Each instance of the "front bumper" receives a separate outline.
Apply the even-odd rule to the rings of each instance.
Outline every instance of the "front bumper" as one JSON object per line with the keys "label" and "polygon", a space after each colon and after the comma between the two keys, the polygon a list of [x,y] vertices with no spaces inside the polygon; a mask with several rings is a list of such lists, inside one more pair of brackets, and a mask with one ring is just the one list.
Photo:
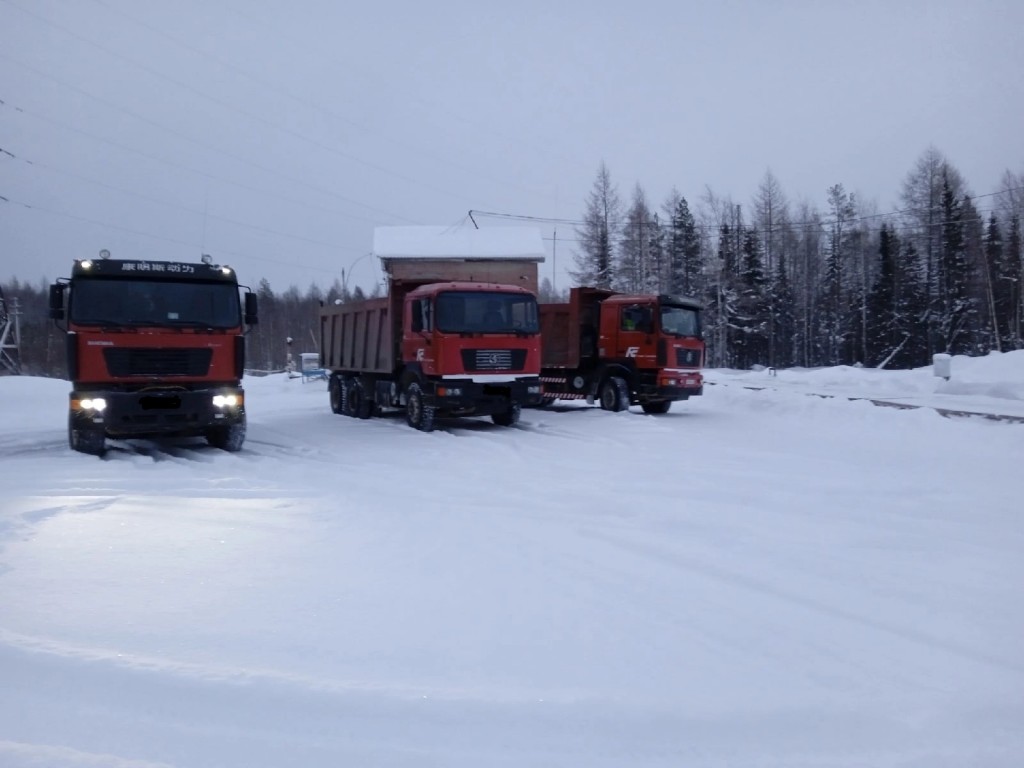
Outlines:
{"label": "front bumper", "polygon": [[426,404],[434,406],[438,411],[451,415],[488,415],[505,412],[512,406],[518,404],[521,408],[540,404],[542,397],[542,389],[539,377],[528,377],[499,382],[477,382],[470,379],[447,379],[435,382],[432,391],[427,393]]}
{"label": "front bumper", "polygon": [[651,375],[643,377],[638,388],[637,399],[639,403],[659,401],[679,401],[703,394],[703,376],[698,372],[668,372],[664,371],[656,375]]}
{"label": "front bumper", "polygon": [[[76,429],[101,431],[110,437],[178,436],[201,435],[211,428],[239,423],[245,420],[244,390],[240,387],[222,386],[214,388],[195,390],[167,389],[148,389],[131,392],[116,392],[81,388],[70,393],[69,404],[72,424]],[[99,410],[94,405],[99,398],[106,404]],[[234,404],[223,403],[234,398]],[[222,404],[215,406],[215,399]]]}

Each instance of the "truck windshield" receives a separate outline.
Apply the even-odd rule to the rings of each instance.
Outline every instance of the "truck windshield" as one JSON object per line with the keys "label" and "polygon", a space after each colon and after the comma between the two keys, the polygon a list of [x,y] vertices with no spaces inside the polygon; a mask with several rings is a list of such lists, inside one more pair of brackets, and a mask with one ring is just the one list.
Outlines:
{"label": "truck windshield", "polygon": [[661,326],[664,333],[679,336],[688,336],[692,337],[701,335],[698,310],[684,307],[662,305],[661,310]]}
{"label": "truck windshield", "polygon": [[458,291],[440,293],[436,301],[436,326],[439,331],[457,333],[522,333],[533,334],[539,332],[537,303],[532,295],[517,293]]}
{"label": "truck windshield", "polygon": [[70,322],[84,325],[194,327],[225,329],[238,327],[241,323],[239,298],[236,286],[228,283],[180,282],[165,280],[135,280],[91,278],[75,280],[72,285],[69,303]]}

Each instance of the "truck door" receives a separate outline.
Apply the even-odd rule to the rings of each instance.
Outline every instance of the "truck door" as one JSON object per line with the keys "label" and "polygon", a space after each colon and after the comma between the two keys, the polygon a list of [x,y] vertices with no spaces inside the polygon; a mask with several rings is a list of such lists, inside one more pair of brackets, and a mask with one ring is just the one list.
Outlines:
{"label": "truck door", "polygon": [[654,318],[653,309],[650,305],[638,304],[627,304],[620,307],[619,320],[614,349],[614,357],[634,361],[637,368],[656,368],[656,352],[654,336]]}
{"label": "truck door", "polygon": [[407,304],[407,322],[403,330],[402,355],[404,363],[414,365],[427,375],[434,375],[436,365],[436,356],[434,346],[434,332],[435,320],[433,316],[434,304],[431,297],[427,296],[421,298],[409,300]]}

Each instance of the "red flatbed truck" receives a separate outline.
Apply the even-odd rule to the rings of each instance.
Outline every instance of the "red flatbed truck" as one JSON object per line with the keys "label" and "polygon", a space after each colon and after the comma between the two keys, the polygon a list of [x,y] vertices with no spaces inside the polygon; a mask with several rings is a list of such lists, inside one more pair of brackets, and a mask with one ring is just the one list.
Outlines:
{"label": "red flatbed truck", "polygon": [[[481,256],[458,249],[459,238],[445,239],[440,228],[422,228],[430,246],[425,254],[380,252],[381,230],[421,230],[414,228],[379,228],[374,240],[389,283],[386,297],[322,307],[320,314],[321,367],[329,371],[328,388],[332,412],[366,419],[386,408],[404,409],[408,425],[425,432],[433,429],[435,417],[489,416],[496,424],[510,426],[518,421],[522,407],[540,404],[540,331],[536,296],[536,265],[544,257],[535,253]],[[438,250],[438,236],[448,250]],[[470,247],[481,238],[475,232]]]}
{"label": "red flatbed truck", "polygon": [[665,414],[673,403],[703,393],[702,371],[705,349],[701,331],[699,302],[690,298],[665,295],[630,295],[597,288],[571,288],[569,303],[541,304],[540,311],[543,344],[541,377],[544,389],[544,405],[559,399],[580,399],[598,403],[604,410],[619,411],[638,404],[648,414]]}
{"label": "red flatbed truck", "polygon": [[257,323],[257,296],[246,289],[242,305],[236,276],[232,268],[213,264],[100,258],[74,261],[71,278],[61,280],[50,287],[49,315],[66,334],[68,378],[73,382],[69,398],[68,437],[71,449],[100,456],[105,450],[105,439],[169,436],[203,436],[212,445],[232,452],[241,449],[246,431],[245,397],[241,382],[245,365],[245,327]]}

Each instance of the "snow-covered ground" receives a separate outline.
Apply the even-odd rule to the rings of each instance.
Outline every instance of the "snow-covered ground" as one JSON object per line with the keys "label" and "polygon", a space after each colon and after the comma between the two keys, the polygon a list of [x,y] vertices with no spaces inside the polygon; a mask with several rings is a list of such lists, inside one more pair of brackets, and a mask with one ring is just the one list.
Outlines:
{"label": "snow-covered ground", "polygon": [[250,437],[243,452],[231,455],[196,443],[115,442],[103,459],[72,453],[65,445],[66,382],[0,377],[0,766],[63,768],[429,766],[726,766],[1019,767],[1024,759],[1024,424],[873,406],[864,397],[1024,414],[1024,351],[974,360],[955,358],[949,383],[924,370],[710,371],[706,394],[658,416],[574,407],[525,413],[521,426],[506,430],[479,419],[450,422],[432,434],[416,433],[397,416],[361,421],[331,415],[324,384],[276,377],[247,380]]}

